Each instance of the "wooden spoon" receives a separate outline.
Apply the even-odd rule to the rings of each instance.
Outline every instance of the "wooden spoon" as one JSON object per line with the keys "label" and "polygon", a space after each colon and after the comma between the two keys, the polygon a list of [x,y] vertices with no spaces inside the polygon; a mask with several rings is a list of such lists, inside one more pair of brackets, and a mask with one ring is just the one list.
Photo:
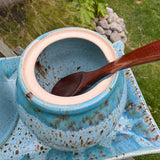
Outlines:
{"label": "wooden spoon", "polygon": [[102,78],[106,76],[114,73],[120,70],[138,65],[155,61],[160,60],[160,40],[159,40],[139,48],[135,50],[130,52],[131,53],[126,54],[112,62],[108,64],[97,70],[89,72],[80,72],[74,73],[63,78],[54,86],[51,93],[60,96],[73,96],[78,94],[90,87],[90,86]]}

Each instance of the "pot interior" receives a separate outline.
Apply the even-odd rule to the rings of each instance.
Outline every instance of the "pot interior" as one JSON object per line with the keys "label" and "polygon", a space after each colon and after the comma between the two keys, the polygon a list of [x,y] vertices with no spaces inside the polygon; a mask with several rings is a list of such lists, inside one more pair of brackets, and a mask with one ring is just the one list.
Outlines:
{"label": "pot interior", "polygon": [[87,40],[79,38],[67,38],[55,42],[46,47],[41,53],[38,58],[35,65],[35,75],[38,82],[43,89],[50,93],[53,87],[57,82],[59,80],[63,77],[69,75],[69,74],[81,71],[90,71],[95,70],[107,64],[108,62],[106,58],[100,48],[95,44]]}

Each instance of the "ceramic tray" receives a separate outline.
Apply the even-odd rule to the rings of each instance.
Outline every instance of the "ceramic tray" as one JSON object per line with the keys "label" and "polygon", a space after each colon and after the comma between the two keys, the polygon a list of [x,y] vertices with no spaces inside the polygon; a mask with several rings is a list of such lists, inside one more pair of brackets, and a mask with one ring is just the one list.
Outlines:
{"label": "ceramic tray", "polygon": [[103,142],[87,150],[79,152],[65,152],[52,149],[46,146],[41,142],[29,131],[18,117],[16,106],[17,105],[15,95],[16,88],[17,68],[19,61],[19,57],[13,58],[1,58],[0,61],[0,160],[8,160],[12,159],[17,160],[40,160],[73,160],[84,159],[88,160],[101,159],[121,159],[129,157],[133,157],[138,155],[154,153],[160,153],[160,132],[153,118],[152,117],[143,97],[132,72],[131,69],[124,70],[127,81],[127,103],[123,115],[119,121],[116,127],[110,135],[106,137],[103,137]]}

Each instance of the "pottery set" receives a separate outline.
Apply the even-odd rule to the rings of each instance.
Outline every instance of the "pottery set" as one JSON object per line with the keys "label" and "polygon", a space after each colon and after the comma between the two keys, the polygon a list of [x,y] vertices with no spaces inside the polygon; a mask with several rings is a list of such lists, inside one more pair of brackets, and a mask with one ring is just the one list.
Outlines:
{"label": "pottery set", "polygon": [[[125,119],[122,123],[122,118],[127,111],[127,118],[131,120],[129,112],[135,109],[135,113],[140,114],[143,109],[138,112],[137,106],[142,103],[147,109],[147,107],[143,98],[136,97],[131,94],[133,89],[129,89],[128,84],[136,80],[133,78],[128,78],[132,73],[127,70],[123,70],[104,78],[95,84],[88,90],[84,94],[68,97],[57,96],[50,93],[52,89],[59,79],[77,71],[90,71],[95,70],[123,55],[123,42],[118,42],[113,44],[101,35],[95,32],[81,28],[71,28],[73,27],[54,30],[43,35],[34,40],[24,51],[21,57],[7,59],[6,61],[13,65],[13,61],[15,61],[16,74],[14,75],[15,71],[13,71],[14,67],[10,67],[7,71],[5,67],[5,71],[10,79],[14,77],[14,93],[8,99],[5,97],[7,101],[14,99],[15,105],[15,115],[19,115],[22,122],[25,126],[36,138],[39,141],[50,149],[48,151],[56,150],[63,153],[70,154],[71,152],[76,153],[82,152],[86,155],[87,150],[100,146],[106,147],[112,144],[111,142],[116,135],[121,132],[116,132],[115,129],[120,125],[127,124]],[[154,146],[157,147],[155,152],[159,152],[160,146],[158,146],[159,138],[159,129],[152,118],[152,124],[154,124],[155,131],[151,133],[150,137],[154,138],[157,137]],[[6,141],[10,141],[9,134],[2,140],[2,148],[0,153],[5,150]],[[113,152],[111,157],[104,156],[105,159],[115,157],[119,154]],[[135,101],[135,108],[126,108]],[[146,116],[146,113],[138,116],[143,120]],[[11,133],[15,130],[13,124],[9,132]],[[53,157],[51,155],[47,154],[44,159]],[[136,133],[135,123],[131,122],[133,124],[135,130],[132,134]],[[6,65],[4,58],[1,63]],[[130,154],[125,157],[133,156],[135,154]],[[123,159],[125,155],[118,157]],[[89,159],[84,156],[82,159]],[[147,112],[151,118],[149,110]],[[111,155],[110,150],[107,155]],[[103,159],[102,155],[98,158]],[[16,117],[14,123],[16,126]],[[4,70],[1,69],[3,73],[4,75]],[[116,134],[112,135],[114,131]],[[140,135],[144,138],[143,134]]]}

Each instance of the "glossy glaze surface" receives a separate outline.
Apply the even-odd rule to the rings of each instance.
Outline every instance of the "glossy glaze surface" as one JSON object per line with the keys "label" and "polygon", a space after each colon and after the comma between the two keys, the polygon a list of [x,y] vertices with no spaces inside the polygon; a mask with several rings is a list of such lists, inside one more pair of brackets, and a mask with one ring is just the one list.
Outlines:
{"label": "glossy glaze surface", "polygon": [[[94,88],[85,94],[72,98],[79,100],[81,96],[87,99],[87,93],[94,93],[94,97],[85,101],[79,101],[79,103],[64,105],[60,104],[48,103],[37,97],[27,88],[21,72],[23,69],[22,63],[26,53],[27,53],[27,48],[20,59],[19,72],[17,82],[17,95],[18,109],[21,119],[25,124],[37,137],[40,140],[49,146],[60,150],[69,151],[83,150],[93,146],[99,143],[104,134],[107,136],[114,129],[120,118],[124,109],[127,95],[126,81],[123,70],[111,77],[113,78],[110,84],[106,84],[105,78],[99,83],[97,89],[102,87],[104,91],[102,91],[98,94],[94,92]],[[76,65],[82,70],[84,66],[87,70],[94,69],[106,63],[106,59],[101,50],[94,44],[83,39],[77,38],[69,38],[53,43],[42,51],[35,64],[35,74],[41,86],[48,91],[53,87],[48,85],[53,80],[53,76],[59,77],[63,74],[72,73],[73,69],[77,69]],[[123,43],[119,42],[115,48],[120,48],[120,52],[116,52],[117,58],[123,54]],[[106,39],[96,33],[90,32],[94,35],[104,40],[109,47],[107,48],[113,48],[112,44]],[[43,40],[44,36],[37,38]],[[55,69],[56,67],[61,68],[61,70]],[[64,101],[66,98],[61,97]],[[39,43],[36,39],[35,43]],[[29,72],[27,76],[31,76]],[[72,64],[73,61],[76,64]]]}
{"label": "glossy glaze surface", "polygon": [[[108,160],[121,159],[138,155],[156,153],[160,153],[160,132],[153,118],[152,117],[139,88],[133,74],[131,69],[124,71],[127,82],[127,91],[128,93],[127,98],[127,102],[123,113],[115,128],[110,135],[104,136],[100,144],[90,148],[84,151],[74,152],[66,152],[53,149],[45,145],[40,141],[36,137],[24,124],[20,118],[17,125],[9,137],[9,138],[0,149],[0,159],[6,160],[10,160],[14,159],[19,160],[26,160],[30,159],[35,160],[39,159],[46,160],[54,160],[52,159],[60,160],[71,159],[75,160],[79,158],[83,160],[94,159],[102,160],[103,159]],[[12,86],[11,88],[15,88],[15,84],[8,81],[7,84],[8,86]],[[14,89],[13,90],[13,95],[16,94]],[[10,78],[14,83],[15,79]],[[19,59],[20,58],[16,58],[18,63]],[[9,60],[7,59],[7,62],[12,62]],[[15,76],[17,72],[15,69]],[[117,53],[119,50],[117,47]]]}

